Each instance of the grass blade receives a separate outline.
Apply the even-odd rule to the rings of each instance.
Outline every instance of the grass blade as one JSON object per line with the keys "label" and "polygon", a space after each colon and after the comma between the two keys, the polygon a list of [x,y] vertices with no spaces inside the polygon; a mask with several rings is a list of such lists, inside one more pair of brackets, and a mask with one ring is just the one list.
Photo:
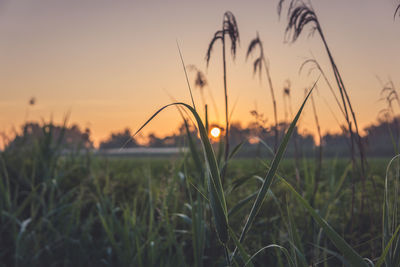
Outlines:
{"label": "grass blade", "polygon": [[267,246],[266,246],[262,248],[252,255],[249,260],[248,260],[244,266],[244,267],[248,265],[255,256],[256,256],[263,251],[267,249],[274,248],[276,248],[282,251],[286,257],[288,262],[288,266],[291,267],[295,267],[295,265],[292,258],[291,257],[289,253],[285,247],[276,244],[272,244]]}
{"label": "grass blade", "polygon": [[[395,161],[400,155],[397,155],[391,159],[386,169],[385,182],[384,196],[383,211],[383,233],[382,248],[385,248],[384,253],[386,258],[385,262],[387,266],[396,266],[398,259],[398,253],[396,246],[394,248],[390,247],[394,237],[396,236],[397,230],[395,232],[395,228],[398,224],[397,210],[399,205],[398,196],[399,185],[397,176],[399,169],[399,162],[397,162],[396,169],[396,174],[394,174],[394,181],[390,183],[389,178],[390,168]],[[390,195],[393,194],[393,197]],[[388,249],[388,251],[385,250]]]}
{"label": "grass blade", "polygon": [[377,262],[376,267],[380,267],[384,262],[388,252],[393,242],[393,241],[397,239],[398,233],[400,229],[400,225],[399,224],[395,232],[387,244],[382,254]]}
{"label": "grass blade", "polygon": [[304,255],[304,249],[300,241],[301,239],[297,230],[298,229],[295,223],[295,221],[292,215],[288,206],[287,207],[289,235],[290,241],[289,243],[294,251],[293,259],[294,257],[296,265],[297,266],[307,267],[308,265],[306,259]]}
{"label": "grass blade", "polygon": [[241,142],[236,146],[235,147],[229,155],[228,159],[232,159],[239,151],[243,145],[244,143],[244,141]]}
{"label": "grass blade", "polygon": [[[318,79],[314,84],[310,91],[307,95],[284,137],[274,158],[271,167],[268,171],[263,183],[258,193],[256,200],[255,200],[242,232],[239,239],[240,242],[244,242],[243,241],[247,232],[250,228],[259,210],[272,183],[277,170],[287,146],[290,138],[294,130],[296,124],[299,118],[307,100],[316,84]],[[235,255],[236,248],[234,252]]]}
{"label": "grass blade", "polygon": [[230,209],[228,213],[228,217],[230,217],[234,215],[239,211],[248,203],[253,199],[256,197],[258,192],[254,192],[245,198],[239,201],[235,206]]}
{"label": "grass blade", "polygon": [[335,230],[319,215],[300,194],[284,179],[278,176],[281,182],[289,189],[302,205],[311,215],[318,224],[318,225],[324,229],[326,234],[336,247],[339,250],[343,253],[344,257],[352,266],[358,267],[363,267],[367,266],[366,262],[363,259],[341,236],[337,234]]}
{"label": "grass blade", "polygon": [[251,262],[250,256],[246,252],[242,245],[237,238],[235,234],[232,230],[233,229],[229,228],[230,235],[232,238],[236,246],[238,247],[239,251],[240,254],[244,262],[246,262],[247,265],[252,266],[254,265]]}
{"label": "grass blade", "polygon": [[200,177],[203,177],[203,170],[202,163],[199,156],[196,146],[189,128],[188,122],[184,117],[184,123],[187,134],[188,141],[192,157]]}
{"label": "grass blade", "polygon": [[153,119],[163,110],[171,106],[183,106],[191,112],[197,123],[201,140],[203,146],[203,150],[206,161],[208,171],[207,180],[210,195],[209,199],[219,239],[224,244],[226,244],[229,238],[228,227],[228,220],[226,203],[221,181],[220,173],[218,167],[214,152],[209,139],[208,138],[208,134],[200,117],[194,108],[187,104],[180,102],[176,102],[164,106],[154,113],[136,132],[134,136],[139,132]]}
{"label": "grass blade", "polygon": [[195,111],[196,109],[195,103],[194,101],[192,92],[190,84],[187,73],[185,65],[181,51],[179,45],[178,41],[176,39],[176,42],[180,57],[184,71],[186,79],[190,94],[191,99],[194,109]]}

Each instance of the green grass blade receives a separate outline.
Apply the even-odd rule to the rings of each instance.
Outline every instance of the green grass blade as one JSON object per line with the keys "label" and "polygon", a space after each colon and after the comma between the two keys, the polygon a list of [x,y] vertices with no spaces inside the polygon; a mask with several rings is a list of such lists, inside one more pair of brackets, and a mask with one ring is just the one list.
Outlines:
{"label": "green grass blade", "polygon": [[181,61],[184,71],[188,87],[190,94],[191,99],[194,109],[195,111],[196,109],[195,103],[194,101],[192,92],[190,84],[187,73],[185,65],[181,51],[177,40],[176,41],[176,42],[180,57]]}
{"label": "green grass blade", "polygon": [[302,240],[301,239],[297,230],[298,229],[295,223],[295,221],[292,215],[288,206],[287,207],[289,234],[290,242],[293,249],[294,249],[295,255],[293,256],[296,262],[296,266],[298,266],[307,267],[308,265],[306,259],[304,255],[304,249],[302,244],[300,240]]}
{"label": "green grass blade", "polygon": [[255,256],[256,256],[263,251],[267,249],[274,248],[281,250],[284,254],[287,259],[289,267],[295,267],[295,266],[294,262],[286,248],[282,246],[276,244],[273,244],[266,246],[262,248],[252,255],[249,260],[248,260],[244,266],[244,267],[248,265]]}
{"label": "green grass blade", "polygon": [[229,153],[228,159],[232,159],[240,150],[244,143],[244,141],[241,142],[237,145],[235,147],[230,154]]}
{"label": "green grass blade", "polygon": [[339,250],[343,253],[344,257],[352,266],[356,267],[367,266],[366,262],[363,259],[341,236],[337,234],[335,230],[319,215],[300,194],[284,179],[278,176],[280,180],[292,193],[298,200],[302,205],[311,215],[314,219],[319,225],[319,226],[323,228],[326,234],[336,247]]}
{"label": "green grass blade", "polygon": [[186,129],[189,146],[191,153],[192,157],[200,177],[203,177],[203,170],[202,163],[200,159],[199,154],[197,150],[196,145],[194,141],[191,133],[189,127],[187,120],[184,117],[184,124]]}
{"label": "green grass blade", "polygon": [[235,147],[229,155],[227,159],[228,160],[224,162],[221,168],[221,173],[224,173],[225,172],[225,168],[226,168],[229,161],[237,154],[244,143],[244,141],[241,142],[236,146]]}
{"label": "green grass blade", "polygon": [[224,142],[221,140],[223,139],[221,139],[218,144],[217,157],[217,162],[219,166],[221,164],[224,152]]}
{"label": "green grass blade", "polygon": [[[390,199],[390,191],[393,190],[396,192],[398,188],[397,183],[393,184],[389,184],[389,171],[391,166],[400,155],[396,155],[396,156],[392,158],[388,164],[386,169],[385,182],[384,196],[383,211],[383,231],[382,248],[388,248],[388,252],[384,252],[386,256],[386,260],[385,262],[387,266],[395,266],[396,260],[395,258],[399,258],[393,253],[400,253],[397,251],[393,251],[389,245],[389,243],[393,242],[393,236],[395,236],[394,229],[397,225],[397,215],[396,208],[398,204],[396,195],[393,200]],[[392,200],[395,203],[390,203]],[[398,164],[396,168],[399,168]],[[396,177],[393,179],[397,179]]]}
{"label": "green grass blade", "polygon": [[231,230],[233,229],[229,228],[230,235],[232,238],[236,246],[238,247],[240,255],[245,263],[250,266],[254,266],[253,265],[251,261],[250,257],[241,244],[236,236],[236,234]]}
{"label": "green grass blade", "polygon": [[234,206],[230,209],[228,213],[228,217],[234,216],[237,212],[241,210],[244,206],[257,196],[257,193],[259,192],[254,192],[245,198],[241,200]]}
{"label": "green grass blade", "polygon": [[[202,198],[202,194],[198,191],[196,195],[197,197],[197,202],[194,203],[190,187],[189,177],[187,173],[186,164],[184,164],[185,178],[190,204],[186,204],[184,205],[190,209],[192,219],[190,219],[190,223],[192,235],[192,243],[193,247],[194,259],[195,266],[200,267],[204,266],[202,261],[204,248],[204,228],[201,227],[203,223],[203,216],[202,207],[204,199]],[[196,189],[198,188],[192,184]]]}
{"label": "green grass blade", "polygon": [[230,188],[229,193],[237,189],[241,186],[242,186],[251,180],[253,180],[254,179],[262,184],[264,181],[262,178],[254,174],[250,175],[247,175],[243,177],[238,178],[233,181],[231,185],[231,190]]}
{"label": "green grass blade", "polygon": [[[319,246],[320,245],[311,244],[315,247],[323,251],[324,254],[325,252],[325,255],[330,255],[336,258],[341,261],[344,267],[351,267],[350,265],[342,255],[338,253],[327,248],[327,246],[325,243],[325,247]],[[325,256],[324,258],[313,263],[317,266],[321,266],[323,262],[326,265],[324,266],[328,266],[327,264],[328,258]]]}
{"label": "green grass blade", "polygon": [[273,157],[275,154],[273,150],[265,141],[258,137],[255,138],[261,143],[259,144],[262,144],[268,151],[269,152],[270,152]]}
{"label": "green grass blade", "polygon": [[207,180],[210,195],[209,199],[219,239],[224,244],[228,241],[229,237],[228,228],[228,220],[226,203],[221,181],[220,173],[218,167],[214,152],[209,139],[208,138],[208,134],[200,117],[194,108],[187,104],[178,102],[167,105],[161,108],[152,115],[136,132],[134,136],[140,131],[163,110],[171,106],[183,106],[191,112],[197,123],[205,157],[208,171]]}
{"label": "green grass blade", "polygon": [[307,95],[301,106],[284,137],[282,142],[279,147],[278,151],[273,160],[271,167],[268,171],[263,183],[258,193],[256,200],[255,200],[242,232],[239,239],[240,242],[244,242],[243,241],[247,232],[250,228],[258,212],[273,181],[273,179],[280,163],[294,129],[297,122],[305,105],[305,104],[317,82],[313,86],[310,91]]}
{"label": "green grass blade", "polygon": [[291,241],[289,242],[291,246],[294,250],[295,254],[294,256],[296,261],[296,266],[299,267],[308,267],[307,261],[305,256],[303,252]]}
{"label": "green grass blade", "polygon": [[380,267],[384,262],[388,252],[394,240],[396,240],[398,236],[398,233],[400,229],[400,225],[399,224],[395,232],[392,237],[391,237],[384,250],[382,254],[378,260],[376,266],[376,267]]}

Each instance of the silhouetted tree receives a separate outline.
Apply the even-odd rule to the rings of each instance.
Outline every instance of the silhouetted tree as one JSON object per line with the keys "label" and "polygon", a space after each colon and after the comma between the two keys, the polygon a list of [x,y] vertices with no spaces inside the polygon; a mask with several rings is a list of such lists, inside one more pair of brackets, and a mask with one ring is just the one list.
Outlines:
{"label": "silhouetted tree", "polygon": [[130,129],[127,128],[120,132],[111,133],[111,134],[107,140],[101,142],[99,148],[101,149],[122,148],[128,148],[137,147],[138,145],[136,141],[132,136]]}
{"label": "silhouetted tree", "polygon": [[154,133],[150,133],[148,136],[148,146],[153,147],[164,147],[164,143],[162,138],[157,137]]}
{"label": "silhouetted tree", "polygon": [[75,124],[69,127],[65,125],[56,125],[51,122],[47,123],[40,124],[35,122],[28,122],[21,126],[21,133],[17,133],[14,139],[10,143],[6,145],[6,149],[20,148],[24,147],[28,149],[36,143],[45,140],[49,143],[49,147],[53,144],[58,147],[66,149],[87,148],[93,148],[93,143],[90,138],[90,129],[87,128],[83,131]]}
{"label": "silhouetted tree", "polygon": [[369,126],[364,129],[366,133],[365,137],[367,146],[367,151],[369,155],[378,156],[388,156],[392,157],[398,154],[399,138],[399,117],[394,117],[390,118],[378,118],[378,122]]}

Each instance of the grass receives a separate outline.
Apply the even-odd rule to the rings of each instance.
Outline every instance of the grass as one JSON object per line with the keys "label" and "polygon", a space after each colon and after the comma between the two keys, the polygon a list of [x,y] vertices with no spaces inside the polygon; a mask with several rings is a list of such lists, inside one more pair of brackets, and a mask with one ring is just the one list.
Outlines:
{"label": "grass", "polygon": [[[271,160],[259,158],[244,160],[235,158],[243,143],[229,149],[229,118],[225,52],[225,34],[231,39],[231,52],[235,56],[239,35],[236,20],[231,12],[224,13],[222,29],[216,32],[209,46],[206,59],[208,64],[214,43],[222,40],[226,125],[225,140],[215,144],[209,140],[207,112],[203,121],[197,110],[192,96],[192,105],[176,102],[165,106],[158,110],[138,129],[137,134],[166,108],[177,107],[184,122],[186,133],[186,145],[190,150],[173,159],[106,158],[92,155],[89,150],[70,149],[66,154],[63,145],[65,124],[57,135],[53,123],[43,124],[42,134],[29,141],[22,139],[0,153],[0,266],[263,266],[267,264],[273,266],[400,266],[399,190],[400,164],[398,155],[390,160],[370,160],[370,165],[365,168],[356,119],[349,97],[326,41],[314,10],[307,4],[294,0],[289,8],[287,33],[292,34],[292,41],[296,41],[305,26],[311,23],[320,36],[328,53],[341,96],[343,110],[352,142],[352,157],[350,162],[345,159],[323,159],[321,149],[316,160],[296,157],[294,169],[292,160],[284,160],[284,154],[290,140],[295,133],[303,109],[311,97],[316,124],[320,135],[318,114],[311,94],[317,82],[311,88],[286,131]],[[271,80],[263,53],[261,41],[257,37],[248,50],[250,54],[255,44],[260,45],[261,53],[254,66],[257,71],[264,64],[270,85],[277,129],[276,108]],[[197,146],[190,122],[197,127],[202,147]],[[359,146],[360,168],[356,168],[354,142]],[[306,62],[315,64],[327,82],[327,78],[315,59]],[[190,85],[182,55],[179,51],[191,95]],[[368,212],[362,208],[365,196],[368,200]],[[357,130],[352,132],[352,122]],[[361,185],[363,190],[354,190]]]}
{"label": "grass", "polygon": [[[25,145],[2,152],[0,158],[1,222],[0,226],[1,242],[0,263],[4,266],[41,266],[45,265],[80,266],[133,266],[220,265],[226,262],[224,247],[226,247],[233,264],[259,265],[263,262],[269,262],[273,265],[286,266],[286,260],[295,262],[297,267],[302,260],[308,262],[325,261],[330,265],[338,262],[340,252],[335,258],[331,252],[336,250],[327,236],[317,224],[309,227],[311,217],[304,215],[305,210],[292,201],[289,192],[301,201],[310,201],[315,181],[312,170],[316,167],[314,161],[305,159],[300,172],[305,181],[295,192],[301,192],[301,198],[284,182],[272,182],[268,190],[262,190],[265,199],[258,207],[258,214],[255,218],[244,242],[239,242],[238,232],[243,231],[243,222],[264,181],[261,177],[272,164],[267,160],[230,159],[231,167],[227,174],[229,181],[221,191],[209,189],[215,184],[211,173],[204,173],[206,157],[196,157],[191,152],[174,159],[104,158],[78,153],[61,156],[57,139],[51,138],[51,127],[46,127],[46,134],[29,147]],[[321,217],[347,240],[353,239],[347,224],[350,217],[347,207],[350,199],[347,160],[332,159],[324,162],[321,175],[328,178],[320,181],[314,203]],[[289,184],[296,184],[291,159],[280,161],[279,177],[288,177]],[[358,244],[380,236],[379,224],[373,232],[362,232],[368,229],[360,223],[366,214],[357,214],[360,218],[359,235],[368,234],[364,239],[354,241]],[[371,160],[371,175],[383,176],[388,160]],[[382,183],[379,188],[382,194],[373,207],[375,217],[380,214],[384,188]],[[395,244],[390,239],[396,231],[391,222],[384,244]],[[370,246],[354,248],[365,257],[370,257]],[[387,173],[394,183],[396,165],[392,164]],[[210,201],[218,201],[221,192],[225,200],[226,208]],[[237,245],[241,250],[234,258],[232,253]],[[388,250],[387,255],[395,255],[393,248]],[[217,211],[222,213],[222,218],[216,216]],[[379,247],[379,240],[372,241]],[[386,202],[392,204],[392,196]]]}
{"label": "grass", "polygon": [[[66,156],[60,156],[62,137],[52,138],[52,127],[44,126],[44,135],[29,146],[25,144],[2,152],[1,206],[2,264],[14,266],[53,264],[67,266],[73,265],[122,266],[223,265],[258,265],[266,259],[275,265],[285,266],[285,261],[294,266],[304,266],[321,260],[331,264],[339,261],[356,266],[366,266],[361,254],[371,258],[369,247],[361,252],[349,245],[346,239],[354,239],[352,230],[344,223],[350,214],[342,214],[348,202],[346,191],[349,167],[340,168],[338,175],[333,168],[328,173],[330,180],[318,181],[314,176],[315,163],[304,159],[301,173],[305,180],[301,188],[294,188],[284,177],[295,177],[292,168],[278,170],[286,147],[311,90],[291,124],[272,162],[256,161],[233,161],[235,149],[228,158],[236,169],[227,173],[229,183],[223,188],[220,171],[226,162],[218,161],[204,125],[196,110],[185,103],[174,103],[161,108],[141,127],[139,131],[164,109],[173,106],[182,106],[192,114],[197,125],[202,143],[202,152],[196,147],[186,119],[187,139],[191,151],[166,165],[151,160],[107,159],[95,158],[89,154],[73,153]],[[384,246],[378,264],[389,256],[396,263],[397,249],[391,245],[397,243],[397,222],[385,223],[398,212],[392,208],[390,215],[384,215]],[[365,241],[375,243],[370,233],[364,233],[365,227],[357,230],[360,235],[367,234]],[[291,195],[300,202],[300,207],[290,201]],[[386,195],[386,208],[392,203],[392,198]],[[278,258],[267,254],[268,250],[276,251]],[[319,212],[308,204],[312,199]],[[373,207],[376,213],[380,213],[380,205]],[[250,213],[244,208],[253,203]],[[281,183],[274,183],[274,177],[278,177]],[[310,213],[311,217],[305,216],[303,209]],[[259,177],[267,170],[265,178]],[[240,164],[252,164],[247,168]]]}
{"label": "grass", "polygon": [[[33,161],[43,149],[39,150],[34,149],[28,153],[6,151],[1,154],[1,240],[0,262],[5,266],[43,266],[43,264],[69,266],[134,266],[219,265],[225,261],[223,249],[215,231],[212,212],[208,203],[207,185],[196,170],[193,158],[188,154],[174,160],[162,159],[111,159],[75,154],[58,158],[56,167],[49,180],[41,179],[46,176],[37,171],[39,163]],[[274,245],[254,255],[251,261],[256,266],[266,261],[281,266],[286,266],[286,258],[278,245],[289,251],[293,260],[290,237],[286,236],[289,218],[286,211],[291,211],[292,231],[296,230],[302,242],[304,256],[308,262],[314,261],[311,251],[317,250],[313,245],[315,236],[319,236],[318,244],[330,250],[335,250],[317,226],[309,228],[309,218],[295,202],[291,201],[285,185],[281,183],[273,183],[256,219],[243,245],[244,249],[250,256],[269,243]],[[320,182],[315,205],[326,220],[347,239],[352,238],[345,223],[349,218],[349,213],[345,212],[349,199],[348,181],[346,171],[347,160],[331,160],[325,163],[322,175],[331,178]],[[271,162],[239,159],[231,160],[231,170],[226,174],[232,179],[225,191],[228,211],[259,188],[260,182],[252,177],[262,175]],[[243,207],[229,216],[230,231],[237,232],[241,227],[252,201],[246,201]],[[293,177],[292,160],[283,160],[279,172],[282,177]],[[384,172],[387,160],[374,160],[374,172],[378,175]],[[337,260],[328,253],[323,259],[333,265]],[[225,244],[232,250],[236,245],[230,232],[231,239]],[[378,226],[369,238],[380,236]],[[305,194],[309,185],[305,184],[303,188],[295,188]],[[377,215],[382,213],[378,202],[374,209]],[[360,252],[365,256],[369,255],[369,249],[364,247]],[[275,253],[282,254],[280,265]],[[313,161],[309,160],[303,166],[313,165]],[[323,250],[317,249],[319,257],[324,254]],[[241,258],[235,257],[234,262],[242,262]],[[300,169],[303,176],[307,170]],[[390,170],[387,177],[393,177]]]}
{"label": "grass", "polygon": [[[197,148],[186,118],[187,142],[191,150],[172,161],[141,159],[111,159],[94,157],[88,152],[71,151],[67,156],[62,154],[63,133],[55,137],[52,124],[43,125],[43,135],[31,142],[18,144],[0,153],[0,183],[0,226],[1,244],[0,263],[5,266],[41,266],[45,265],[64,266],[136,266],[231,265],[258,266],[265,262],[278,266],[308,266],[317,262],[332,266],[340,264],[355,266],[366,266],[367,262],[396,267],[399,263],[398,190],[399,170],[396,157],[387,167],[385,182],[380,185],[381,197],[372,195],[375,189],[371,183],[366,184],[367,193],[372,198],[370,209],[374,213],[365,213],[361,210],[349,211],[348,206],[352,200],[361,201],[363,194],[351,194],[350,165],[344,160],[330,160],[321,171],[322,181],[316,177],[317,163],[303,158],[301,167],[294,172],[290,159],[282,167],[284,152],[312,90],[311,89],[287,131],[272,161],[258,160],[233,160],[235,153],[240,147],[234,148],[228,158],[232,167],[226,172],[227,181],[224,186],[221,181],[221,171],[226,163],[217,157],[202,120],[194,108],[184,103],[169,104],[159,110],[143,124],[139,131],[164,109],[173,106],[183,107],[193,117],[200,134],[202,149]],[[371,168],[371,176],[384,174],[384,163],[377,170]],[[382,216],[382,226],[371,224],[376,216]],[[305,180],[299,185],[295,178],[298,171]],[[355,218],[356,230],[349,224],[349,218]],[[364,181],[360,179],[353,182],[359,184]]]}
{"label": "grass", "polygon": [[[237,22],[235,17],[232,12],[228,11],[224,13],[223,18],[222,29],[215,32],[215,33],[208,47],[206,55],[206,61],[208,66],[210,60],[213,47],[216,42],[220,40],[222,44],[223,81],[224,86],[225,106],[225,140],[224,159],[227,163],[230,149],[229,144],[229,115],[228,98],[227,81],[226,58],[226,36],[228,36],[231,42],[231,53],[234,59],[235,57],[238,43],[240,42],[239,32]],[[226,163],[222,173],[222,178],[224,178],[227,167]]]}
{"label": "grass", "polygon": [[261,74],[263,66],[265,70],[271,94],[271,98],[273,106],[274,115],[275,129],[275,134],[274,153],[276,153],[278,145],[279,136],[277,111],[277,106],[275,96],[275,91],[273,86],[269,68],[270,68],[266,58],[265,59],[264,53],[263,44],[259,37],[259,35],[257,31],[257,36],[250,42],[246,55],[246,60],[256,47],[258,47],[260,51],[260,54],[258,58],[256,58],[253,64],[253,71],[254,75],[258,70],[261,80]]}

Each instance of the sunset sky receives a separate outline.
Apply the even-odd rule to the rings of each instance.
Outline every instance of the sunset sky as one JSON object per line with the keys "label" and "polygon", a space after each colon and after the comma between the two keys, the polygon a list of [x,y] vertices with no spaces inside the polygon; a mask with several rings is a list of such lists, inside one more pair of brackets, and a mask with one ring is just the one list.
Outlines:
{"label": "sunset sky", "polygon": [[[206,73],[210,89],[219,107],[219,123],[224,124],[224,109],[221,52],[220,42],[215,45],[208,70],[204,58],[210,41],[215,31],[221,28],[223,12],[230,10],[236,16],[240,35],[240,45],[234,62],[228,52],[228,89],[230,108],[237,102],[232,119],[246,125],[252,118],[250,111],[256,109],[267,117],[270,124],[273,120],[270,92],[264,76],[261,81],[252,74],[252,59],[245,60],[247,47],[258,31],[263,42],[276,92],[280,120],[284,119],[282,91],[286,79],[291,80],[293,110],[297,110],[304,96],[304,89],[314,82],[318,74],[297,73],[301,63],[313,54],[328,75],[332,84],[337,89],[325,51],[318,35],[307,38],[309,27],[295,44],[284,43],[287,4],[283,9],[283,15],[280,20],[276,12],[278,0],[195,0],[107,0],[0,0],[0,79],[1,83],[0,114],[0,132],[9,133],[27,120],[48,120],[52,117],[55,122],[61,122],[66,114],[70,113],[69,123],[78,123],[82,128],[90,127],[94,142],[105,139],[111,131],[117,131],[129,127],[134,131],[158,109],[171,101],[170,95],[177,100],[190,103],[190,98],[176,43],[179,43],[186,65],[193,64]],[[400,89],[400,18],[393,19],[394,10],[398,4],[398,0],[316,0],[312,3],[348,90],[362,128],[375,120],[380,110],[385,107],[385,102],[379,101],[381,86],[376,76],[387,82],[389,76]],[[323,131],[338,131],[339,126],[330,112],[329,106],[342,123],[343,119],[323,79],[314,95]],[[181,122],[179,114],[173,107],[161,114],[145,129],[144,133],[154,132],[158,135],[171,134]],[[307,105],[300,127],[307,132],[315,132],[311,105]],[[211,122],[218,122],[208,92],[204,92],[210,107]],[[201,105],[199,90],[193,88],[197,105]],[[37,102],[33,107],[28,107],[30,97],[35,97]],[[195,73],[189,72],[189,79],[193,82]]]}

